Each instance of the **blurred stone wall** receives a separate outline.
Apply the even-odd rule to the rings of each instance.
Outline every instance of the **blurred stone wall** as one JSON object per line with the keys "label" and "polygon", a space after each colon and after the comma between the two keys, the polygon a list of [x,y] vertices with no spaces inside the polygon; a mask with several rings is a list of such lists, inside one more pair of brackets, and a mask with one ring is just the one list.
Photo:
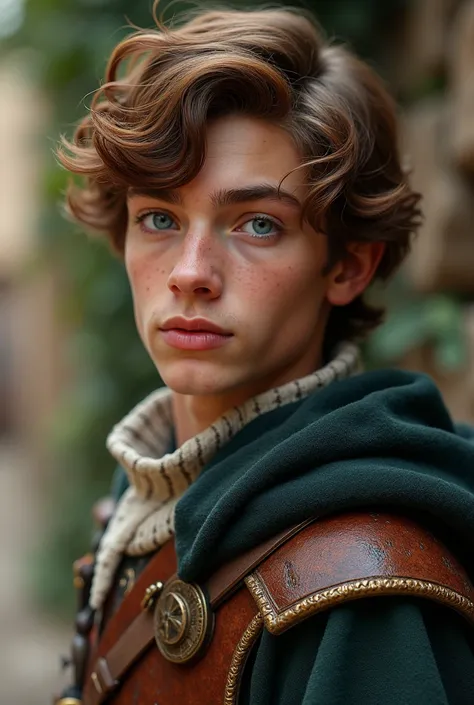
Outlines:
{"label": "blurred stone wall", "polygon": [[0,392],[3,401],[0,422],[0,436],[12,436],[30,455],[37,468],[46,465],[46,427],[59,395],[62,384],[64,364],[61,350],[64,334],[57,315],[57,303],[60,293],[53,267],[39,262],[39,220],[41,207],[43,158],[46,147],[47,106],[42,96],[28,79],[25,67],[29,58],[20,54],[11,56],[0,64],[0,218]]}
{"label": "blurred stone wall", "polygon": [[0,705],[31,705],[50,702],[52,694],[60,682],[59,655],[67,650],[72,628],[40,613],[33,598],[33,558],[41,545],[43,528],[48,518],[47,504],[49,473],[46,432],[49,417],[57,401],[62,381],[62,360],[61,349],[64,333],[56,315],[56,303],[59,293],[53,266],[38,265],[39,223],[42,171],[42,157],[46,139],[46,108],[44,100],[27,78],[22,60],[13,56],[0,64],[0,437],[0,474],[2,482],[0,497],[0,561],[6,572],[0,586]]}
{"label": "blurred stone wall", "polygon": [[442,292],[459,296],[464,302],[464,315],[468,360],[463,368],[455,372],[441,372],[434,362],[429,346],[414,350],[399,365],[425,371],[435,377],[454,416],[459,419],[474,421],[474,0],[417,0],[410,4],[402,30],[394,43],[394,83],[401,94],[409,96],[419,93],[427,96],[413,100],[403,119],[404,146],[413,172],[412,183],[423,195],[424,223],[406,267],[410,279],[416,291],[427,293]]}

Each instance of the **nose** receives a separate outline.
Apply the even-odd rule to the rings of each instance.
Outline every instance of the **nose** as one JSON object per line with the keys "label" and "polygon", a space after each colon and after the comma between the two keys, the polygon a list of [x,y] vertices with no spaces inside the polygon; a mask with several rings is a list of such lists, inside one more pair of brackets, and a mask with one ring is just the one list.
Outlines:
{"label": "nose", "polygon": [[168,278],[168,287],[175,295],[188,296],[197,296],[209,299],[217,298],[221,295],[223,283],[221,272],[221,267],[217,264],[215,249],[216,245],[213,240],[211,235],[195,235],[188,233],[183,241],[179,256]]}

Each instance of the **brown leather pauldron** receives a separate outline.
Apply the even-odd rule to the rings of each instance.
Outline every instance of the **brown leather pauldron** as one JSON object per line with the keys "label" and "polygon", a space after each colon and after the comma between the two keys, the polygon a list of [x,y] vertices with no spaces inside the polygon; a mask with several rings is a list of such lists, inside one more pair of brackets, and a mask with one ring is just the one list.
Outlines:
{"label": "brown leather pauldron", "polygon": [[198,586],[184,584],[176,578],[176,561],[173,542],[166,544],[150,562],[105,629],[88,675],[83,700],[84,705],[99,705],[105,701],[118,705],[157,702],[162,705],[236,704],[242,674],[248,654],[264,627],[273,634],[279,634],[315,614],[344,602],[371,596],[406,595],[427,598],[454,609],[474,623],[474,588],[465,571],[444,545],[427,530],[408,518],[387,513],[352,512],[304,523],[285,531],[220,569],[205,586],[206,599]]}

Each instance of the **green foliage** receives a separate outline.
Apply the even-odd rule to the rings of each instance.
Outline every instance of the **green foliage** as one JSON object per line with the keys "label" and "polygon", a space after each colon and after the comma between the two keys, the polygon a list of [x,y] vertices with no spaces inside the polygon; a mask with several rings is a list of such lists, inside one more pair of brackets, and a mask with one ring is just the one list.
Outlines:
{"label": "green foliage", "polygon": [[[58,304],[62,314],[74,331],[69,353],[75,371],[74,386],[67,391],[54,423],[53,444],[57,478],[51,496],[51,521],[45,551],[39,558],[40,592],[46,604],[56,609],[70,608],[73,597],[70,585],[70,563],[88,548],[91,529],[90,508],[94,500],[108,490],[114,464],[104,447],[105,437],[115,422],[159,383],[156,371],[142,348],[135,330],[128,284],[121,264],[109,254],[104,246],[80,234],[62,219],[60,205],[67,179],[53,158],[52,149],[61,131],[71,134],[74,124],[84,113],[92,92],[99,85],[110,49],[128,32],[127,19],[140,26],[152,26],[151,1],[134,3],[124,0],[28,0],[26,23],[14,39],[17,45],[32,49],[31,72],[46,91],[54,110],[49,139],[44,149],[48,152],[44,183],[44,212],[42,230],[44,263],[54,262],[62,275],[67,295]],[[384,30],[404,8],[405,0],[303,0],[295,4],[314,11],[329,34],[348,41],[362,55],[375,59],[384,39]],[[395,335],[395,340],[382,336],[375,339],[373,354],[380,359],[404,340],[407,346],[414,332],[419,337],[436,327],[446,314],[439,305],[430,311],[424,309],[425,325],[421,330],[413,324],[420,314],[411,315],[415,320],[403,322],[404,336]],[[196,7],[197,3],[165,2],[160,7],[168,17],[188,7]],[[452,355],[445,346],[443,356],[450,359]],[[233,1],[233,7],[247,4]]]}
{"label": "green foliage", "polygon": [[386,322],[371,335],[364,347],[367,363],[371,368],[395,364],[413,349],[429,344],[433,351],[434,362],[441,371],[449,372],[460,368],[467,360],[467,342],[464,335],[463,306],[462,302],[453,297],[441,293],[428,296],[422,296],[412,291],[401,275],[391,283],[384,296],[380,289],[374,289],[372,296],[376,298],[382,296],[386,302],[389,314]]}

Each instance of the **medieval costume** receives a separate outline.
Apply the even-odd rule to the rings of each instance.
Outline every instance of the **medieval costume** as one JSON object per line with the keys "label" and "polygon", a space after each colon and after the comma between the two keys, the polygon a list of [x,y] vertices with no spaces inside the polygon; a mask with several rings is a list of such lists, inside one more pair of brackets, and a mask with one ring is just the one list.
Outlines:
{"label": "medieval costume", "polygon": [[[470,571],[474,552],[474,431],[452,421],[433,382],[427,376],[394,370],[354,374],[357,356],[354,346],[346,346],[332,362],[312,375],[260,395],[225,415],[201,434],[174,451],[169,389],[160,389],[135,408],[109,435],[108,448],[126,471],[130,485],[123,494],[103,538],[97,559],[90,604],[99,610],[114,583],[116,610],[126,590],[118,587],[131,565],[137,575],[163,543],[175,540],[179,577],[185,582],[203,584],[222,565],[300,521],[358,510],[389,511],[416,519],[446,543]],[[281,705],[345,705],[471,703],[474,691],[473,628],[451,608],[415,595],[373,596],[335,606],[313,615],[276,637],[264,629],[252,649],[242,677],[239,703]]]}

